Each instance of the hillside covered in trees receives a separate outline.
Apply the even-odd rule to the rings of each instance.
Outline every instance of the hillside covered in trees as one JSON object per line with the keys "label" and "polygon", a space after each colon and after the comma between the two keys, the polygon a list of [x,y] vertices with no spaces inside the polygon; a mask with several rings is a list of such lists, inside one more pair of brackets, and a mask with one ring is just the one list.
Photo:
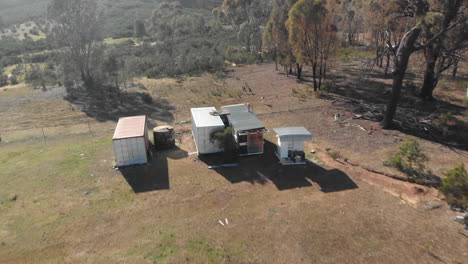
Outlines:
{"label": "hillside covered in trees", "polygon": [[[432,100],[432,94],[442,75],[450,70],[452,77],[456,76],[458,67],[466,48],[466,10],[464,1],[418,1],[402,0],[389,2],[376,0],[358,1],[347,0],[343,1],[243,0],[207,1],[153,1],[149,0],[133,1],[38,1],[1,2],[2,10],[0,14],[2,29],[2,68],[17,67],[8,71],[12,76],[13,81],[27,77],[44,76],[39,82],[46,83],[60,82],[68,86],[73,82],[77,72],[86,83],[92,78],[101,84],[121,87],[129,76],[141,76],[156,77],[222,71],[226,62],[239,63],[257,63],[271,60],[282,66],[287,74],[295,73],[300,80],[303,69],[311,72],[314,91],[318,91],[327,80],[327,74],[338,61],[340,51],[349,47],[363,46],[376,54],[367,62],[373,66],[385,68],[385,73],[393,76],[392,96],[385,110],[383,125],[390,128],[396,110],[409,60],[413,54],[423,54],[426,62],[421,86],[417,94],[424,100]],[[27,65],[40,63],[49,65],[43,69]],[[80,28],[93,29],[83,33]],[[64,73],[52,72],[60,68]],[[79,37],[83,43],[74,43]],[[24,69],[33,69],[27,75]],[[26,26],[20,27],[21,22],[27,22]],[[92,63],[83,58],[95,59]],[[74,12],[82,12],[74,17]],[[63,56],[73,56],[67,60]]]}

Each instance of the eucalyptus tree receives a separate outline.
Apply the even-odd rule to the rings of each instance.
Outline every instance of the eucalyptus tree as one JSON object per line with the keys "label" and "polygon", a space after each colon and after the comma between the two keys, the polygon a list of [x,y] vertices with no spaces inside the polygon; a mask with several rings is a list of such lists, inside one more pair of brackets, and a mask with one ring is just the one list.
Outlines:
{"label": "eucalyptus tree", "polygon": [[289,36],[289,42],[292,48],[293,53],[298,63],[305,64],[312,68],[312,72],[314,91],[320,90],[322,82],[329,70],[330,61],[335,53],[338,44],[337,37],[337,29],[335,23],[336,6],[333,1],[300,0],[293,5],[289,12],[289,17],[286,23],[288,28]]}
{"label": "eucalyptus tree", "polygon": [[103,23],[102,18],[102,12],[95,1],[87,0],[51,0],[48,6],[48,18],[52,23],[52,28],[49,34],[56,47],[66,51],[63,60],[65,62],[70,62],[72,67],[62,67],[65,69],[74,69],[78,74],[88,89],[95,88],[95,85],[99,78],[99,72],[98,67],[102,53],[102,27]]}

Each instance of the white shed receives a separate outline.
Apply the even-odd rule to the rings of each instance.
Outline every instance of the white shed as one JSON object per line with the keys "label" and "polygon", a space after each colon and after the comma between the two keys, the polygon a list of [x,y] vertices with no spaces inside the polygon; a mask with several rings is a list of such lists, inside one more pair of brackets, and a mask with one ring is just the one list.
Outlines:
{"label": "white shed", "polygon": [[274,128],[273,130],[277,135],[278,140],[277,147],[277,155],[281,163],[285,165],[294,164],[303,164],[305,160],[304,145],[304,141],[311,140],[312,136],[308,130],[303,127],[285,127],[281,128]]}
{"label": "white shed", "polygon": [[113,138],[113,144],[117,167],[138,164],[146,164],[148,161],[148,155],[149,145],[146,120],[146,116],[142,116],[124,117],[119,119]]}
{"label": "white shed", "polygon": [[198,154],[205,154],[221,152],[224,150],[219,140],[210,140],[212,134],[224,130],[225,126],[221,118],[214,107],[204,107],[202,108],[191,108],[192,122],[192,134],[194,139]]}

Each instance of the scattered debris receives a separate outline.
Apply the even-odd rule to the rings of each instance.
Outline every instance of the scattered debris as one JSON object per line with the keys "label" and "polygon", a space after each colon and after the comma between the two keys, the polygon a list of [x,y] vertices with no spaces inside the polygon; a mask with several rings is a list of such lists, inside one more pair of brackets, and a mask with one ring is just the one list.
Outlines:
{"label": "scattered debris", "polygon": [[422,204],[423,208],[427,210],[434,210],[442,208],[443,204],[439,202],[431,200],[427,200],[429,201],[424,201]]}
{"label": "scattered debris", "polygon": [[364,131],[368,131],[366,129],[359,125],[353,125],[356,127]]}
{"label": "scattered debris", "polygon": [[207,167],[210,169],[222,168],[231,167],[236,167],[240,165],[237,163],[232,163],[230,164],[215,165],[211,165]]}
{"label": "scattered debris", "polygon": [[336,122],[341,115],[338,113],[334,115],[334,121]]}
{"label": "scattered debris", "polygon": [[255,95],[250,87],[246,81],[242,87],[243,92],[247,94],[248,95]]}
{"label": "scattered debris", "polygon": [[83,157],[84,156],[83,152],[81,155],[80,153],[80,157]]}
{"label": "scattered debris", "polygon": [[192,152],[188,153],[188,155],[193,155],[198,153],[196,152]]}
{"label": "scattered debris", "polygon": [[180,125],[184,124],[189,123],[192,121],[190,120],[184,120],[186,121],[180,121],[175,123],[179,125]]}
{"label": "scattered debris", "polygon": [[11,202],[16,201],[17,201],[18,197],[18,195],[14,195],[11,199],[10,197],[10,201],[13,201]]}
{"label": "scattered debris", "polygon": [[218,220],[219,223],[223,226],[225,226],[229,224],[229,223],[227,218],[224,219],[225,222],[221,221],[223,220]]}
{"label": "scattered debris", "polygon": [[461,224],[464,224],[465,222],[465,217],[461,215],[457,215],[454,220],[455,221]]}
{"label": "scattered debris", "polygon": [[353,119],[360,119],[364,116],[357,114],[355,115],[354,115]]}
{"label": "scattered debris", "polygon": [[90,177],[95,177],[96,176],[93,172],[92,174],[91,172]]}
{"label": "scattered debris", "polygon": [[315,154],[316,152],[316,150],[314,149],[310,151],[310,153]]}

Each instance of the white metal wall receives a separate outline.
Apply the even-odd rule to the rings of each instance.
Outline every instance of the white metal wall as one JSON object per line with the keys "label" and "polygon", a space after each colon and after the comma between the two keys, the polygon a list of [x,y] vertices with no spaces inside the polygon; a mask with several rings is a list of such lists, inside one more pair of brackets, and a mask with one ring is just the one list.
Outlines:
{"label": "white metal wall", "polygon": [[210,138],[211,134],[224,129],[224,127],[200,127],[193,129],[193,134],[197,148],[199,154],[205,154],[221,152],[223,151],[223,149],[220,145],[219,141],[217,139],[213,142],[210,141]]}
{"label": "white metal wall", "polygon": [[304,151],[304,141],[291,140],[287,141],[281,141],[278,137],[278,152],[282,158],[287,158],[288,156],[288,150],[290,149],[296,151]]}
{"label": "white metal wall", "polygon": [[144,137],[137,137],[135,138],[118,139],[113,141],[114,149],[116,160],[117,166],[124,166],[138,164],[144,164],[148,162],[147,153],[146,143]]}

